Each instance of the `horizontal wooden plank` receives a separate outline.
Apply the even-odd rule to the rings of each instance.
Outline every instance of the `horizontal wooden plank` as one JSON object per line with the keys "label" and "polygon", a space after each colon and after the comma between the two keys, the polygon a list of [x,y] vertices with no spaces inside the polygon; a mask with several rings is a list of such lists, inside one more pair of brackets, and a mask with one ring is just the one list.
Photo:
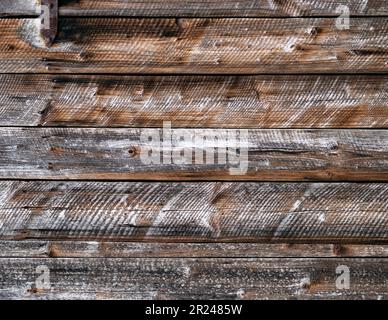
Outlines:
{"label": "horizontal wooden plank", "polygon": [[388,236],[388,184],[368,184],[256,183],[140,183],[90,182],[37,182],[4,181],[0,183],[0,240],[57,240],[171,242],[220,242],[295,243],[387,244]]}
{"label": "horizontal wooden plank", "polygon": [[2,73],[159,73],[217,73],[221,74],[258,73],[376,73],[388,73],[388,20],[384,18],[352,18],[350,30],[338,30],[334,18],[256,19],[150,19],[69,18],[60,20],[59,33],[53,46],[49,50],[39,36],[38,27],[39,19],[0,19],[0,69]]}
{"label": "horizontal wooden plank", "polygon": [[[275,1],[240,0],[225,0],[221,1],[207,0],[199,0],[195,1],[183,0],[139,0],[135,1],[121,0],[110,1],[108,0],[71,0],[63,1],[59,1],[61,15],[74,16],[127,16],[160,17],[164,16],[211,17],[260,17],[283,16],[299,17],[302,16],[338,16],[337,8],[342,5],[347,5],[352,15],[388,15],[388,6],[385,0],[371,0],[367,1],[359,0],[311,0],[297,1],[293,0]],[[2,0],[0,3],[0,16],[15,15],[35,15],[37,11],[35,7],[36,0]]]}
{"label": "horizontal wooden plank", "polygon": [[[59,128],[0,128],[0,178],[6,179],[97,180],[237,180],[268,181],[388,181],[388,130],[246,130],[175,129],[169,130],[167,126],[163,129]],[[184,150],[186,158],[180,157]]]}
{"label": "horizontal wooden plank", "polygon": [[284,244],[246,243],[164,243],[124,242],[90,241],[56,241],[34,240],[26,240],[22,241],[0,241],[0,257],[15,258],[201,258],[205,257],[212,258],[234,258],[297,257],[301,258],[312,257],[383,257],[388,258],[388,245],[308,244]]}
{"label": "horizontal wooden plank", "polygon": [[[177,299],[332,299],[387,299],[388,259],[242,259],[159,259],[0,259],[0,299],[156,299],[160,300]],[[346,266],[350,272],[349,289],[337,288],[336,282],[339,276],[336,272]],[[35,271],[44,269],[49,277],[49,287],[45,289],[37,278],[42,274]]]}
{"label": "horizontal wooden plank", "polygon": [[0,126],[75,126],[114,127],[161,127],[164,121],[171,121],[174,127],[243,128],[388,128],[388,76],[357,76],[232,76],[155,76],[25,75],[11,74],[13,75],[0,75]]}
{"label": "horizontal wooden plank", "polygon": [[103,0],[82,0],[78,1],[67,1],[61,8],[61,13],[72,16],[76,15],[135,16],[151,16],[149,17],[170,16],[211,17],[256,17],[289,16],[295,17],[300,16],[338,16],[337,8],[342,5],[348,6],[352,15],[388,15],[388,6],[385,0],[372,0],[368,1],[356,0],[319,0],[297,1],[293,0],[277,1],[237,0],[225,0],[221,1],[207,0],[194,1],[186,0],[151,0],[153,1],[141,0],[134,1],[120,0],[111,1]]}

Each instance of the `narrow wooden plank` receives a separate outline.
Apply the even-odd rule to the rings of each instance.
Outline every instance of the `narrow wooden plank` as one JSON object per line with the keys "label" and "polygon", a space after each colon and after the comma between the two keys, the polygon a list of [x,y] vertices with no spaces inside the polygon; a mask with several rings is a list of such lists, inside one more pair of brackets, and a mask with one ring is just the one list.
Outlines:
{"label": "narrow wooden plank", "polygon": [[0,183],[0,240],[56,240],[174,242],[223,242],[294,243],[387,244],[388,236],[388,184],[368,184],[256,183],[145,183],[83,182],[37,182],[4,181]]}
{"label": "narrow wooden plank", "polygon": [[349,30],[337,30],[335,18],[281,19],[127,19],[69,18],[62,19],[59,28],[59,33],[53,46],[49,50],[44,44],[37,30],[39,19],[0,19],[0,69],[2,73],[38,72],[43,73],[226,73],[232,74],[247,73],[346,73],[388,73],[388,20],[384,18],[353,18]]}
{"label": "narrow wooden plank", "polygon": [[[160,300],[179,299],[328,299],[387,299],[388,259],[242,259],[159,259],[0,259],[0,299],[156,299]],[[349,289],[337,288],[336,280],[339,276],[336,272],[340,266],[346,266],[350,272]],[[48,272],[51,287],[44,289],[37,280],[41,273],[35,273],[37,267],[43,270],[43,266]]]}
{"label": "narrow wooden plank", "polygon": [[[0,128],[0,178],[6,179],[125,180],[232,180],[279,181],[388,181],[388,130],[242,130],[204,129],[166,129],[58,128]],[[181,157],[184,149],[186,159]]]}
{"label": "narrow wooden plank", "polygon": [[388,258],[388,245],[307,244],[284,244],[246,243],[162,243],[124,242],[90,241],[56,241],[34,240],[26,240],[22,241],[0,241],[0,257],[15,258],[201,258],[205,257],[212,258],[262,258],[269,257],[273,258],[288,257],[310,258],[315,257],[371,257],[375,258],[382,257]]}
{"label": "narrow wooden plank", "polygon": [[225,0],[221,1],[207,0],[192,1],[186,0],[138,0],[134,1],[120,0],[111,1],[105,0],[80,0],[78,1],[66,1],[61,8],[61,13],[67,15],[80,15],[131,16],[150,16],[148,17],[173,16],[208,17],[231,17],[235,16],[242,17],[301,16],[334,16],[338,15],[336,8],[342,5],[348,6],[352,15],[388,15],[388,6],[385,0],[372,0],[368,1],[356,0],[311,0],[305,1],[295,0],[273,1],[241,0]]}
{"label": "narrow wooden plank", "polygon": [[[199,17],[260,17],[283,16],[297,17],[306,16],[338,16],[337,7],[345,5],[348,7],[352,15],[374,16],[388,14],[388,6],[385,0],[371,0],[367,1],[359,0],[308,0],[301,1],[295,0],[273,1],[241,0],[225,0],[221,1],[207,0],[199,0],[195,1],[183,0],[138,0],[134,1],[122,0],[108,1],[110,0],[59,0],[61,15],[72,16],[120,16],[167,17],[176,16]],[[27,15],[32,15],[36,14],[35,8],[36,0],[1,0],[0,5],[0,16]]]}
{"label": "narrow wooden plank", "polygon": [[388,76],[382,76],[237,76],[149,76],[31,75],[0,75],[0,126],[75,126],[114,127],[161,127],[164,121],[171,121],[174,127],[243,128],[388,128]]}

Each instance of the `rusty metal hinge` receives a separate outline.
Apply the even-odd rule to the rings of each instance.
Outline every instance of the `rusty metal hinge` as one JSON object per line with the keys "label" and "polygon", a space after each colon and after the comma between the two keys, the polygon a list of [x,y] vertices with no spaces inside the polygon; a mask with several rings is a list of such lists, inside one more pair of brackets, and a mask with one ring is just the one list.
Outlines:
{"label": "rusty metal hinge", "polygon": [[47,46],[50,47],[54,41],[58,31],[58,0],[39,0],[40,4],[40,35]]}

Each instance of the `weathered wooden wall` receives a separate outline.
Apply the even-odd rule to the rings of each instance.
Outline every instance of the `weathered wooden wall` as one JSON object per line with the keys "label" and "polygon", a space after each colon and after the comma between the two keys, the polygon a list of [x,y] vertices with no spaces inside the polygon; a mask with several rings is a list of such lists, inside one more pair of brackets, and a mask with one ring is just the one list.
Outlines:
{"label": "weathered wooden wall", "polygon": [[[200,299],[388,299],[388,2],[384,0],[355,1],[293,0],[272,1],[156,0],[59,0],[59,31],[51,46],[46,45],[39,33],[38,1],[33,0],[0,0],[0,299]],[[247,129],[248,168],[245,175],[230,175],[230,164],[146,164],[139,159],[141,150],[155,142],[146,143],[139,138],[146,128],[160,131],[165,121],[170,122],[174,132],[185,129],[220,137],[217,141],[207,142],[206,147],[228,147],[225,129]],[[348,266],[351,273],[350,289],[336,288],[336,267]],[[350,29],[339,30],[336,24],[339,5],[348,5],[350,12]],[[36,267],[44,265],[50,270],[50,288],[36,288]],[[185,147],[195,147],[191,141]]]}

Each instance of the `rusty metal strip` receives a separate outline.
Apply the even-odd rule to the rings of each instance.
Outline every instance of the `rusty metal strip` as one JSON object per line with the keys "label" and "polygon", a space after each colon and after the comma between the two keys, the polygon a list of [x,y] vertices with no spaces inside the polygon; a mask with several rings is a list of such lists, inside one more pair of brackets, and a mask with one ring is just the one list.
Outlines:
{"label": "rusty metal strip", "polygon": [[46,46],[50,47],[54,41],[58,31],[58,0],[40,0],[40,34],[46,45]]}

